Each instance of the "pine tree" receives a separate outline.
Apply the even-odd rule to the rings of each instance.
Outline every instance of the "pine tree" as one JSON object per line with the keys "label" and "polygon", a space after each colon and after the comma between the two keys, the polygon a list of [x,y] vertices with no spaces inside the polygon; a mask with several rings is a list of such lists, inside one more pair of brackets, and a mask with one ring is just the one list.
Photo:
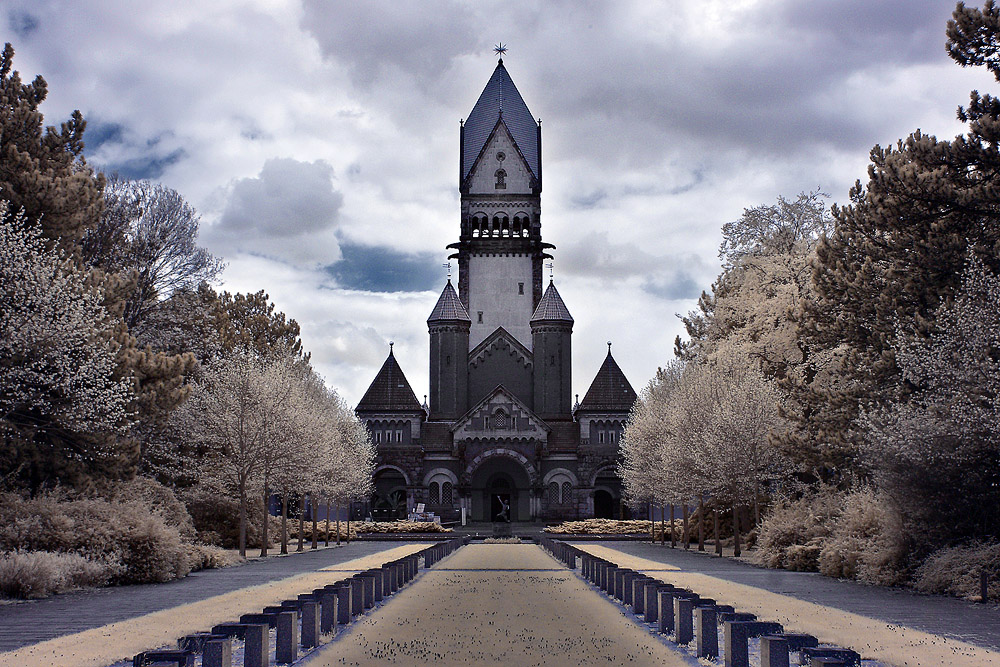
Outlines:
{"label": "pine tree", "polygon": [[11,69],[15,49],[7,42],[0,58],[0,198],[11,203],[11,213],[24,212],[23,221],[27,224],[40,224],[45,237],[69,249],[96,223],[103,209],[102,192],[105,178],[90,169],[83,157],[83,134],[87,124],[79,111],[74,111],[69,120],[61,124],[60,128],[43,127],[43,116],[38,108],[47,96],[47,84],[39,74],[31,84],[23,84],[18,72]]}
{"label": "pine tree", "polygon": [[[850,192],[851,204],[834,208],[835,230],[818,245],[813,278],[817,298],[805,304],[800,321],[800,335],[807,350],[834,353],[837,372],[848,381],[836,389],[813,386],[807,374],[796,390],[812,440],[841,455],[840,465],[848,464],[855,447],[851,429],[862,405],[881,405],[907,394],[911,389],[901,376],[894,352],[898,341],[928,336],[935,328],[935,312],[942,302],[948,303],[958,290],[963,266],[970,252],[995,270],[1000,262],[1000,101],[973,91],[968,108],[959,108],[958,119],[968,123],[968,133],[947,142],[917,131],[893,147],[873,147],[866,185],[859,181]],[[949,54],[961,65],[985,65],[1000,80],[995,53],[1000,47],[998,12],[992,0],[981,11],[958,5],[947,30]]]}

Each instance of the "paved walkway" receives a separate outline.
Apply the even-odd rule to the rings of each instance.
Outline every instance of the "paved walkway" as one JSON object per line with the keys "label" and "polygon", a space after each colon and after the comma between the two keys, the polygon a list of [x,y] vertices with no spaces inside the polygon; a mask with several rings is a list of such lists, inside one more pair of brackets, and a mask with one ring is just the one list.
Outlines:
{"label": "paved walkway", "polygon": [[625,617],[618,607],[534,544],[475,544],[463,547],[425,572],[409,587],[305,661],[307,667],[334,665],[575,665],[604,665],[615,664],[689,666],[699,664],[693,658],[666,645],[658,636]]}
{"label": "paved walkway", "polygon": [[[974,603],[958,599],[920,594],[909,590],[869,586],[854,581],[838,580],[815,573],[797,572],[760,568],[735,559],[713,557],[696,551],[638,542],[601,542],[600,546],[612,548],[623,553],[662,563],[689,572],[695,572],[856,614],[882,620],[889,624],[907,626],[933,634],[949,637],[994,650],[1000,650],[1000,605]],[[581,546],[597,543],[574,543]]]}
{"label": "paved walkway", "polygon": [[167,583],[103,588],[64,594],[41,600],[0,605],[0,652],[9,651],[28,645],[156,612],[305,573],[393,548],[400,544],[389,542],[354,542],[339,546],[251,561],[239,566],[193,573],[185,578]]}

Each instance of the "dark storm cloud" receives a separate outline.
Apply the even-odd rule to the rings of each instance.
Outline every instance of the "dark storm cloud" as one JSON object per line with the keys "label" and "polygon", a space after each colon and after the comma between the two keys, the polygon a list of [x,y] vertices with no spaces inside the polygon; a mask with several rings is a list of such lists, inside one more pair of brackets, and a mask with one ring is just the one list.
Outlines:
{"label": "dark storm cloud", "polygon": [[322,0],[305,0],[302,27],[313,35],[326,55],[347,64],[357,84],[368,86],[388,68],[396,68],[421,80],[434,78],[448,68],[456,55],[470,52],[478,41],[473,35],[479,27],[468,4],[448,0],[431,3],[393,3],[389,5],[367,2],[330,3]]}
{"label": "dark storm cloud", "polygon": [[708,266],[695,254],[672,254],[660,255],[647,252],[634,243],[615,243],[607,232],[592,232],[580,238],[561,245],[558,256],[560,272],[583,277],[596,278],[609,282],[639,278],[644,292],[660,298],[673,300],[697,298],[702,290],[701,285],[710,284],[715,267]]}
{"label": "dark storm cloud", "polygon": [[432,253],[421,253],[413,254],[401,252],[382,246],[369,246],[343,241],[340,246],[342,257],[341,261],[326,267],[325,271],[335,279],[339,288],[376,292],[415,292],[435,290],[441,287],[441,271],[439,267],[439,256]]}
{"label": "dark storm cloud", "polygon": [[7,13],[7,22],[13,32],[20,38],[27,38],[39,28],[39,19],[26,11],[13,10]]}
{"label": "dark storm cloud", "polygon": [[99,169],[107,173],[115,173],[125,178],[135,180],[155,180],[160,178],[168,168],[187,157],[188,153],[184,148],[175,146],[174,137],[168,133],[144,140],[138,139],[126,124],[111,122],[106,122],[96,118],[88,121],[85,133],[85,154]]}
{"label": "dark storm cloud", "polygon": [[245,252],[292,262],[318,263],[339,256],[339,243],[335,237],[344,196],[333,187],[333,168],[324,161],[305,162],[284,158],[274,158],[266,161],[257,177],[237,179],[230,186],[226,203],[219,222],[208,229],[205,235],[206,241],[221,252]]}

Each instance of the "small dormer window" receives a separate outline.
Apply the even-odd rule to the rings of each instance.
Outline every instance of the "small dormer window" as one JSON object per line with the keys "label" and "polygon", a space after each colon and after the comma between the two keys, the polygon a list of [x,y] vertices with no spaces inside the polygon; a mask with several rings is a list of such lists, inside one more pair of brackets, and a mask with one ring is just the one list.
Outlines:
{"label": "small dormer window", "polygon": [[506,184],[505,180],[507,176],[506,170],[502,169],[498,169],[495,173],[496,180],[495,189],[506,189]]}

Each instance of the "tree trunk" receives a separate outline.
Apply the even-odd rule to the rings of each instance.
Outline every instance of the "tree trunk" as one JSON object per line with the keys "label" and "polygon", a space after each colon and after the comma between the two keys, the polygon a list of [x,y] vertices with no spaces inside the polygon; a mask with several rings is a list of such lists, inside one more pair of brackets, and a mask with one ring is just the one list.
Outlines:
{"label": "tree trunk", "polygon": [[702,493],[699,498],[699,507],[698,511],[699,513],[699,536],[698,551],[703,552],[705,551],[704,535],[705,531],[705,519],[704,515],[705,511],[704,500],[704,493]]}
{"label": "tree trunk", "polygon": [[263,492],[262,503],[263,510],[262,539],[260,557],[267,557],[269,545],[269,509],[268,505],[269,495],[268,489],[265,487]]}
{"label": "tree trunk", "polygon": [[651,524],[650,528],[650,532],[651,544],[655,544],[655,523],[653,519],[653,506],[651,501],[648,506],[648,516]]}
{"label": "tree trunk", "polygon": [[247,515],[247,509],[246,486],[242,481],[240,484],[240,499],[239,522],[239,551],[241,558],[246,558]]}
{"label": "tree trunk", "polygon": [[671,533],[670,540],[672,549],[675,548],[675,532],[674,528],[675,524],[675,507],[673,503],[671,503],[670,508],[670,515],[671,519],[670,524]]}
{"label": "tree trunk", "polygon": [[336,507],[336,532],[337,530],[336,544],[339,546],[341,543],[340,520],[340,516],[339,512],[340,508],[339,500]]}
{"label": "tree trunk", "polygon": [[329,547],[330,535],[329,537],[330,527],[330,501],[329,496],[325,496],[326,510],[326,521],[325,542],[325,546]]}
{"label": "tree trunk", "polygon": [[759,482],[755,482],[754,510],[755,516],[755,528],[760,526],[759,486]]}
{"label": "tree trunk", "polygon": [[715,554],[721,556],[722,554],[722,547],[719,532],[719,511],[718,507],[713,508],[714,530]]}
{"label": "tree trunk", "polygon": [[683,541],[685,549],[689,549],[690,545],[689,519],[687,502],[685,499],[682,509],[683,533],[682,541]]}
{"label": "tree trunk", "polygon": [[317,514],[314,500],[314,494],[309,494],[309,501],[312,518],[312,538],[311,549],[315,550],[318,548],[317,523]]}
{"label": "tree trunk", "polygon": [[733,510],[733,522],[734,544],[734,557],[740,557],[741,553],[740,536],[739,509],[734,503]]}
{"label": "tree trunk", "polygon": [[281,537],[280,554],[288,554],[287,525],[287,492],[282,492],[281,515]]}
{"label": "tree trunk", "polygon": [[346,532],[345,539],[348,544],[350,543],[350,503],[348,503],[348,509],[346,521]]}
{"label": "tree trunk", "polygon": [[666,537],[665,532],[666,522],[665,524],[666,511],[666,507],[661,505],[661,546],[664,546]]}
{"label": "tree trunk", "polygon": [[306,512],[306,498],[305,494],[301,494],[299,503],[300,507],[298,527],[298,535],[297,552],[302,552],[304,548],[304,535]]}

